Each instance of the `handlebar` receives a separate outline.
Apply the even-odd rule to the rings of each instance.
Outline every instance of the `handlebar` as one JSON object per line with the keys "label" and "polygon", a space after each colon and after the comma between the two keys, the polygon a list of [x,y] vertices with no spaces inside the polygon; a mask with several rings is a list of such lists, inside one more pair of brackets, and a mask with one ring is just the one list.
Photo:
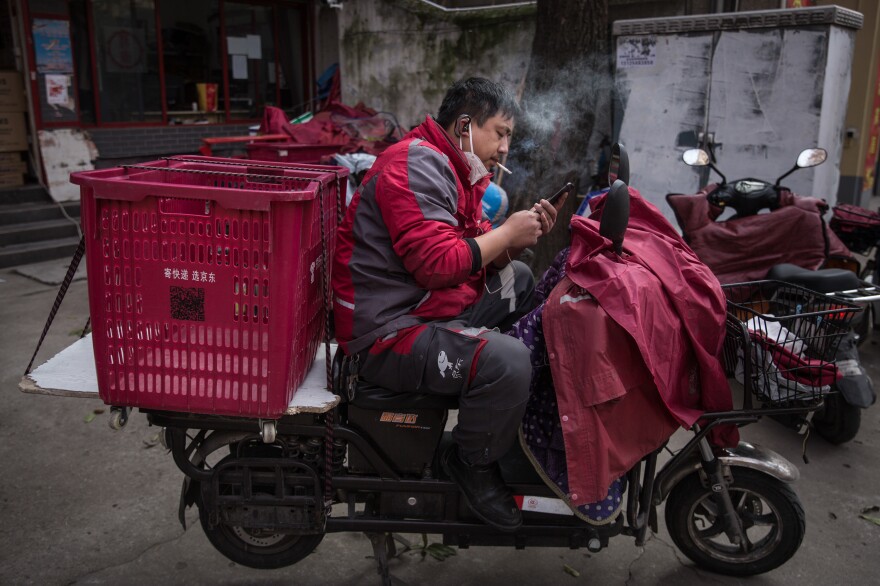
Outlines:
{"label": "handlebar", "polygon": [[778,187],[757,179],[747,178],[728,183],[723,183],[707,195],[709,202],[714,205],[721,207],[729,207],[737,211],[737,217],[756,215],[761,210],[767,208],[772,210],[777,208],[779,203],[779,191]]}

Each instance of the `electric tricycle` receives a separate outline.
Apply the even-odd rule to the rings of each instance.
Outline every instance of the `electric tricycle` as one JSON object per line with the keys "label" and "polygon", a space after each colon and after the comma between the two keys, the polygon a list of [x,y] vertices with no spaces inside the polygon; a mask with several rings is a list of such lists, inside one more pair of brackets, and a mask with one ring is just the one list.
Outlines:
{"label": "electric tricycle", "polygon": [[[158,403],[139,409],[161,431],[161,439],[184,476],[179,513],[182,524],[186,507],[197,506],[201,526],[212,544],[231,561],[253,568],[278,568],[294,564],[311,553],[328,533],[363,532],[370,537],[382,583],[392,583],[387,561],[395,551],[393,533],[438,534],[447,546],[559,547],[600,552],[614,536],[628,536],[639,546],[658,528],[658,507],[665,503],[665,527],[679,549],[698,566],[721,574],[744,576],[765,573],[787,562],[797,552],[805,533],[805,513],[791,484],[799,477],[796,467],[771,450],[744,442],[729,450],[711,446],[707,436],[721,425],[750,425],[764,416],[818,409],[836,346],[858,306],[792,285],[769,281],[727,287],[728,311],[722,360],[731,381],[738,374],[743,386],[740,408],[706,414],[690,428],[691,439],[662,464],[664,445],[646,454],[618,481],[619,495],[602,521],[578,515],[538,473],[519,445],[501,460],[503,476],[523,510],[524,524],[513,533],[501,532],[476,518],[437,460],[451,440],[445,424],[457,400],[412,392],[396,393],[358,379],[349,359],[327,343],[311,348],[317,358],[280,416],[238,416],[227,413],[196,413]],[[204,333],[182,320],[211,310],[197,291],[177,292],[170,309],[182,318],[176,328],[122,323],[119,327],[95,319],[96,311],[126,305],[126,296],[91,300],[96,334],[157,342],[148,355],[124,349],[101,356],[87,337],[23,378],[23,391],[95,394],[96,382],[58,381],[71,373],[69,365],[108,360],[86,379],[131,360],[144,367],[166,359],[179,366],[181,378],[141,378],[136,374],[117,380],[117,394],[177,390],[164,401],[200,400],[198,389],[184,386],[183,370],[202,371],[200,348],[218,335],[226,345],[223,358],[204,371],[265,376],[261,362],[238,360],[235,353],[261,346],[265,328],[261,306],[253,309],[243,304],[230,307],[242,325],[239,334]],[[226,239],[246,228],[214,220],[221,209],[157,188],[163,177],[182,177],[191,184],[208,181],[230,207],[236,194],[255,180],[260,190],[279,186],[288,170],[275,165],[228,163],[222,176],[207,159],[170,160],[127,170],[111,179],[130,182],[149,179],[150,190],[175,217],[186,214],[173,230],[199,235],[198,218],[208,218],[212,238]],[[617,146],[614,179],[598,230],[612,244],[601,254],[626,255],[625,235],[629,210],[628,167],[622,147]],[[321,231],[324,250],[305,260],[315,278],[310,295],[326,301],[328,230]],[[145,222],[151,234],[154,218],[117,215],[113,208],[86,229],[86,237],[122,223]],[[254,278],[237,282],[237,294],[275,296],[273,284]],[[218,387],[212,401],[254,391],[259,397],[261,386]],[[210,245],[216,267],[235,264],[226,245]],[[101,397],[112,405],[114,426],[124,425],[131,406]],[[248,226],[250,242],[274,239],[258,221]],[[114,259],[115,240],[98,235],[98,248]],[[334,214],[323,200],[312,203],[322,221]],[[201,289],[214,272],[199,270],[197,286],[171,288]],[[96,275],[106,287],[117,282],[113,269]],[[311,177],[317,198],[329,182]],[[155,233],[171,235],[171,225],[163,226],[161,212]],[[261,266],[265,257],[256,255],[247,261]],[[253,337],[243,323],[259,325]],[[130,304],[147,303],[134,295]],[[122,269],[119,284],[129,278]]]}

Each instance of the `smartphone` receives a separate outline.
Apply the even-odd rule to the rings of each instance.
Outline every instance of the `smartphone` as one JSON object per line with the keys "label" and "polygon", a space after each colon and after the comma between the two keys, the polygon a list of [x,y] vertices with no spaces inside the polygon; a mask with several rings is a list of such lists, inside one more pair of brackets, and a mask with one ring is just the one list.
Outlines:
{"label": "smartphone", "polygon": [[568,193],[573,190],[574,186],[571,182],[567,182],[565,185],[556,192],[550,196],[545,198],[551,205],[555,204],[559,198],[561,198],[564,194]]}

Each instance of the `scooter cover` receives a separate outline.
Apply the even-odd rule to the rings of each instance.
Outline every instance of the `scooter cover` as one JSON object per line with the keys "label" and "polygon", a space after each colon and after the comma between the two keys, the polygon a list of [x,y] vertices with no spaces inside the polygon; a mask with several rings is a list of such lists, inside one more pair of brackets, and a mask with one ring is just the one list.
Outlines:
{"label": "scooter cover", "polygon": [[694,195],[669,194],[666,199],[673,211],[687,243],[723,284],[735,283],[763,279],[771,267],[778,264],[789,263],[811,270],[819,269],[829,257],[852,257],[851,253],[835,234],[826,225],[822,216],[828,209],[826,202],[818,198],[798,196],[785,189],[780,190],[778,208],[770,212],[722,221],[716,221],[726,209],[709,203],[707,195],[718,186],[712,183]]}

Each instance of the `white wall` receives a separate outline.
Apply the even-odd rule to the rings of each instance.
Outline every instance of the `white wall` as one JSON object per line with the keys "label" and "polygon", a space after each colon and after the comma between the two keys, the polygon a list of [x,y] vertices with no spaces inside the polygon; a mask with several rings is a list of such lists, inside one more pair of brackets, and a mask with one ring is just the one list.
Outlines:
{"label": "white wall", "polygon": [[[801,150],[819,145],[829,152],[828,162],[816,168],[798,171],[783,182],[797,193],[825,198],[832,206],[836,201],[842,140],[855,30],[834,25],[800,26],[667,34],[658,34],[653,64],[617,68],[618,85],[626,97],[619,138],[631,148],[632,183],[675,224],[672,213],[664,201],[668,192],[693,193],[699,188],[700,171],[686,167],[679,157],[689,147],[676,145],[679,132],[689,129],[714,133],[719,168],[729,180],[750,177],[773,181],[792,166]],[[616,43],[626,43],[626,37],[619,37]]]}

